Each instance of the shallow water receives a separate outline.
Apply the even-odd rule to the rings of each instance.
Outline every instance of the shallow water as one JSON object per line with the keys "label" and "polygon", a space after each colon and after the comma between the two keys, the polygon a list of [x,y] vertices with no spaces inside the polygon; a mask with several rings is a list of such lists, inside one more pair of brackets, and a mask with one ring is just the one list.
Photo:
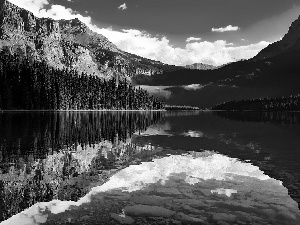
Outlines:
{"label": "shallow water", "polygon": [[[211,113],[192,112],[114,113],[77,112],[73,113],[13,113],[0,114],[1,183],[2,213],[2,221],[33,205],[22,213],[7,220],[2,224],[56,224],[60,223],[95,224],[255,224],[298,224],[300,213],[298,208],[300,184],[300,153],[298,149],[300,142],[300,113],[227,113],[223,112]],[[13,198],[15,204],[8,204]]]}

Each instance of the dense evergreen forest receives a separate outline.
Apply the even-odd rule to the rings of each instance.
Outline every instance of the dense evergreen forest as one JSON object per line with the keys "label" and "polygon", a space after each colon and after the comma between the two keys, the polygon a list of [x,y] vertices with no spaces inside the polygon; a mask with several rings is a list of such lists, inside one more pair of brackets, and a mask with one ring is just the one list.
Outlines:
{"label": "dense evergreen forest", "polygon": [[265,98],[236,101],[231,101],[216,105],[211,109],[215,110],[231,110],[242,111],[246,110],[257,111],[299,111],[300,109],[300,94],[296,95],[292,95],[288,97],[276,98]]}
{"label": "dense evergreen forest", "polygon": [[199,110],[199,107],[187,106],[183,105],[185,106],[178,105],[180,106],[174,105],[165,105],[164,109],[167,110]]}
{"label": "dense evergreen forest", "polygon": [[108,80],[91,75],[83,74],[79,74],[74,70],[65,69],[61,70],[50,67],[44,62],[29,62],[27,58],[21,60],[19,56],[13,55],[1,54],[0,59],[0,109],[8,110],[15,109],[38,110],[90,110],[113,109],[140,110],[153,110],[162,109],[164,104],[159,99],[149,95],[146,90],[134,88],[127,80],[119,80],[118,77]]}

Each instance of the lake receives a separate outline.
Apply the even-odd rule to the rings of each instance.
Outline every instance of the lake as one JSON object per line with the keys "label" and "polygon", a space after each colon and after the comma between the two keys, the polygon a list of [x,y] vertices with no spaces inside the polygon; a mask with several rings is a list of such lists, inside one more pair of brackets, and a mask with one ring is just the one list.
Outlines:
{"label": "lake", "polygon": [[146,112],[0,112],[0,221],[5,224],[169,224],[299,224],[300,218],[300,113],[294,112],[202,112],[198,111]]}

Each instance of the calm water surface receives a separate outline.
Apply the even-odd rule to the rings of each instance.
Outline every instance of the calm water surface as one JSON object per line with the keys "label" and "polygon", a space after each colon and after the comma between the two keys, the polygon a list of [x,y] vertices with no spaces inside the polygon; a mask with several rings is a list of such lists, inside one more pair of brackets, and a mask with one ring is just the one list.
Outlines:
{"label": "calm water surface", "polygon": [[60,112],[56,113],[44,112],[0,113],[0,220],[5,224],[299,224],[300,214],[298,207],[300,199],[300,113],[261,113],[189,112]]}

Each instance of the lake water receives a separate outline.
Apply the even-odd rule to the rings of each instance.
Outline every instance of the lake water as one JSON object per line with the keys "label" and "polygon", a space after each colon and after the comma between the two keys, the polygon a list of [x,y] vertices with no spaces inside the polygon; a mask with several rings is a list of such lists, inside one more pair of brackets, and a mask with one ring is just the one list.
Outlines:
{"label": "lake water", "polygon": [[300,198],[300,113],[259,113],[178,111],[178,112],[13,112],[0,112],[0,221],[5,224],[168,224],[299,224],[300,218],[299,202]]}

